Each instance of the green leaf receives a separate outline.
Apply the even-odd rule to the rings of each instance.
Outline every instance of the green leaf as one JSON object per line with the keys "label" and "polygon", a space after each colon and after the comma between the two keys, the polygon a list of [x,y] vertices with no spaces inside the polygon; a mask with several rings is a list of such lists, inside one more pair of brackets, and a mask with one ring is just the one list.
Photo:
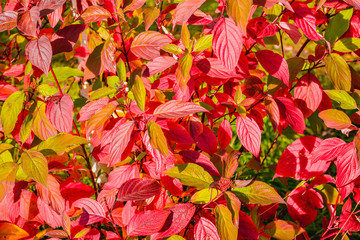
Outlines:
{"label": "green leaf", "polygon": [[85,138],[73,135],[66,133],[60,133],[56,136],[52,137],[50,137],[46,140],[40,143],[36,148],[38,151],[49,150],[55,151],[57,155],[60,155],[65,152],[66,148],[70,147],[71,146],[85,144],[88,142]]}
{"label": "green leaf", "polygon": [[150,139],[150,144],[156,149],[160,151],[160,153],[164,155],[165,156],[169,156],[167,141],[165,136],[161,128],[155,121],[152,120],[148,122],[147,126]]}
{"label": "green leaf", "polygon": [[232,221],[232,215],[230,211],[226,206],[222,205],[218,205],[215,207],[216,225],[217,229],[220,237],[220,239],[233,240],[237,240],[238,229],[235,227]]}
{"label": "green leaf", "polygon": [[176,71],[176,79],[179,84],[179,85],[183,91],[185,89],[186,85],[190,78],[190,71],[193,63],[193,59],[191,54],[189,53],[185,53],[180,57],[178,67]]}
{"label": "green leaf", "polygon": [[329,41],[332,44],[337,40],[348,30],[350,22],[350,20],[353,14],[353,8],[349,8],[338,13],[331,19],[326,29],[325,34],[325,39]]}
{"label": "green leaf", "polygon": [[211,201],[216,201],[219,197],[219,193],[220,195],[221,191],[213,188],[207,188],[196,192],[191,198],[191,202],[195,204],[205,204],[210,202]]}
{"label": "green leaf", "polygon": [[233,217],[233,221],[238,228],[239,222],[239,214],[241,207],[241,203],[239,199],[238,199],[236,195],[229,191],[226,191],[224,194],[225,198],[227,202],[227,206],[231,212]]}
{"label": "green leaf", "polygon": [[146,92],[146,91],[142,78],[138,76],[135,77],[134,85],[133,85],[131,90],[132,90],[135,100],[140,110],[144,111],[145,110]]}
{"label": "green leaf", "polygon": [[211,47],[212,45],[213,35],[211,34],[207,35],[205,35],[200,38],[196,43],[194,47],[193,52],[198,52],[203,51]]}
{"label": "green leaf", "polygon": [[291,240],[295,238],[300,234],[306,231],[298,225],[294,223],[289,221],[279,220],[275,220],[275,221],[268,223],[265,227],[263,231],[265,234],[270,236],[276,239],[283,240]]}
{"label": "green leaf", "polygon": [[165,239],[167,240],[186,240],[184,238],[178,235],[174,235],[172,236]]}
{"label": "green leaf", "polygon": [[185,22],[182,26],[181,37],[182,42],[187,50],[188,48],[189,50],[190,42],[190,33],[189,31],[186,23]]}
{"label": "green leaf", "polygon": [[[83,77],[84,75],[83,71],[80,70],[75,68],[67,67],[54,67],[53,70],[58,81],[61,82],[66,80],[71,77]],[[54,78],[52,74],[49,74],[47,78],[45,75],[45,74],[41,76],[43,83],[47,83],[51,82],[53,83],[55,82]]]}
{"label": "green leaf", "polygon": [[164,172],[166,174],[171,177],[179,179],[184,185],[193,186],[199,189],[202,189],[209,188],[210,184],[214,181],[210,174],[203,169],[203,168],[198,165],[191,163],[186,163],[174,167]]}
{"label": "green leaf", "polygon": [[44,96],[51,96],[55,94],[60,91],[55,87],[53,87],[48,84],[42,84],[38,86],[37,89],[40,93],[41,94]]}
{"label": "green leaf", "polygon": [[101,88],[100,88],[95,91],[89,93],[89,101],[100,99],[100,98],[114,94],[116,91],[116,89],[108,87],[103,87]]}
{"label": "green leaf", "polygon": [[117,76],[108,76],[106,80],[107,80],[107,82],[108,86],[114,89],[116,89],[120,86],[121,82],[120,78]]}
{"label": "green leaf", "polygon": [[117,73],[121,81],[125,82],[126,80],[126,72],[127,74],[125,63],[124,64],[123,60],[120,59],[117,65]]}
{"label": "green leaf", "polygon": [[350,127],[352,125],[351,122],[350,118],[343,112],[339,110],[335,109],[330,109],[322,111],[321,111],[318,116],[324,121],[325,125],[329,128],[333,128],[339,130],[345,129]]}
{"label": "green leaf", "polygon": [[305,60],[303,58],[299,57],[295,57],[286,60],[289,68],[289,79],[295,79],[296,77],[301,71],[305,63]]}
{"label": "green leaf", "polygon": [[1,182],[6,179],[15,180],[15,178],[18,168],[18,164],[14,162],[7,162],[0,164],[0,182]]}
{"label": "green leaf", "polygon": [[162,49],[167,52],[174,54],[182,54],[183,52],[183,50],[181,48],[174,44],[170,44],[163,46]]}
{"label": "green leaf", "polygon": [[339,55],[335,53],[334,53],[327,55],[325,58],[325,65],[326,71],[329,77],[333,84],[335,89],[340,90],[350,91],[351,87],[351,72],[349,67],[345,60]]}
{"label": "green leaf", "polygon": [[239,27],[243,33],[246,33],[246,28],[249,18],[251,10],[251,6],[253,5],[253,0],[227,0],[228,11],[228,15],[234,20]]}
{"label": "green leaf", "polygon": [[43,154],[37,151],[33,150],[24,150],[20,158],[22,168],[25,173],[36,181],[42,184],[46,187],[47,187],[47,181],[48,169],[47,160],[43,155]]}
{"label": "green leaf", "polygon": [[340,52],[345,52],[343,53],[355,51],[359,49],[360,47],[360,39],[358,38],[345,38],[338,40],[334,45],[333,50]]}
{"label": "green leaf", "polygon": [[25,95],[23,92],[19,91],[12,93],[6,100],[3,105],[1,111],[1,122],[5,136],[8,136],[13,130],[18,119],[18,115],[20,114],[23,107],[24,107],[23,102],[24,104]]}
{"label": "green leaf", "polygon": [[328,95],[330,99],[339,103],[341,108],[344,109],[350,110],[352,109],[356,109],[357,107],[356,101],[345,91],[343,90],[325,90],[326,94]]}
{"label": "green leaf", "polygon": [[159,8],[155,7],[146,7],[148,8],[144,8],[143,11],[145,27],[145,31],[147,31],[153,23],[158,17],[160,13],[160,12]]}
{"label": "green leaf", "polygon": [[[338,204],[340,203],[340,199],[338,199],[339,194],[338,190],[333,186],[329,184],[325,183],[314,187],[323,197],[325,203],[333,205]],[[338,200],[338,203],[337,201]]]}
{"label": "green leaf", "polygon": [[232,188],[232,192],[242,201],[246,202],[248,204],[253,204],[268,205],[274,203],[281,203],[285,204],[285,202],[282,197],[278,194],[274,188],[267,184],[263,182],[259,181],[253,181],[252,183],[244,187],[238,188]]}

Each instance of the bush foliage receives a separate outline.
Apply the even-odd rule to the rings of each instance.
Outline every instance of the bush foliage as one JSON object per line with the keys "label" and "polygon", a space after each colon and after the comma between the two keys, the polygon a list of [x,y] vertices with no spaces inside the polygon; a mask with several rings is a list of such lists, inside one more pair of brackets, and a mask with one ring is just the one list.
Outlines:
{"label": "bush foliage", "polygon": [[358,208],[360,200],[360,131],[360,76],[357,65],[360,54],[360,4],[357,0],[57,0],[5,0],[0,11],[0,121],[0,239],[166,239],[170,240],[193,239],[197,240],[276,239],[346,239],[360,231]]}

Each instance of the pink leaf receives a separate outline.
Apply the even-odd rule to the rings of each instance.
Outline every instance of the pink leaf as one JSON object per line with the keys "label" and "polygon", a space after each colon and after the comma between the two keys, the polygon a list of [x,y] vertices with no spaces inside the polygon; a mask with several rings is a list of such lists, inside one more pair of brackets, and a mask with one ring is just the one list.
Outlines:
{"label": "pink leaf", "polygon": [[215,176],[219,177],[221,175],[220,174],[215,166],[210,160],[207,156],[197,151],[187,150],[185,150],[178,153],[183,157],[183,161],[186,163],[194,163],[200,166],[209,173],[210,173],[211,176]]}
{"label": "pink leaf", "polygon": [[242,117],[237,117],[236,126],[236,130],[240,141],[246,149],[256,157],[259,157],[261,148],[261,131],[258,125],[254,119],[249,117],[244,118]]}
{"label": "pink leaf", "polygon": [[164,225],[161,230],[157,233],[156,233],[151,236],[151,240],[155,240],[166,237],[172,236],[177,234],[187,226],[192,218],[195,212],[196,208],[193,204],[189,203],[179,203],[168,209],[172,212],[171,213],[168,217]]}
{"label": "pink leaf", "polygon": [[255,52],[256,56],[256,57],[264,69],[271,75],[279,79],[285,84],[289,87],[289,70],[288,65],[285,59],[280,55],[270,50],[263,50]]}
{"label": "pink leaf", "polygon": [[196,224],[195,223],[194,232],[194,239],[197,240],[201,240],[205,239],[210,240],[220,240],[219,234],[218,234],[216,226],[209,220],[203,217],[200,217],[200,218]]}
{"label": "pink leaf", "polygon": [[17,91],[19,90],[14,86],[11,84],[6,82],[0,81],[0,101],[4,101],[13,93]]}
{"label": "pink leaf", "polygon": [[319,161],[330,161],[338,157],[340,153],[346,145],[346,143],[342,140],[338,138],[329,138],[324,140],[313,150],[311,158],[312,158],[311,162],[315,163]]}
{"label": "pink leaf", "polygon": [[277,97],[275,100],[279,108],[281,119],[283,119],[292,127],[295,132],[302,134],[306,128],[304,117],[304,116],[300,109],[296,107],[294,103],[291,99],[284,97]]}
{"label": "pink leaf", "polygon": [[107,105],[109,100],[108,98],[103,98],[95,101],[91,101],[81,108],[78,115],[79,115],[78,121],[86,121],[90,119],[92,115],[96,113],[97,110],[101,109]]}
{"label": "pink leaf", "polygon": [[118,200],[121,201],[133,201],[144,200],[153,196],[159,193],[160,193],[161,187],[156,181],[150,179],[144,178],[142,179],[138,178],[134,178],[127,181],[120,186],[118,196]]}
{"label": "pink leaf", "polygon": [[108,179],[103,188],[103,189],[108,190],[110,190],[115,188],[119,188],[123,185],[122,184],[131,179],[135,178],[139,178],[139,170],[137,166],[138,165],[131,166],[133,165],[124,165],[117,168],[110,172]]}
{"label": "pink leaf", "polygon": [[178,118],[185,117],[185,116],[199,112],[208,112],[206,109],[201,106],[191,102],[185,102],[173,100],[172,100],[158,106],[155,110],[154,109],[153,115],[157,117],[164,118]]}
{"label": "pink leaf", "polygon": [[352,5],[355,9],[360,10],[360,2],[356,0],[343,0],[350,5]]}
{"label": "pink leaf", "polygon": [[5,11],[7,12],[0,13],[0,32],[6,31],[7,30],[11,30],[17,26],[17,23],[18,13],[14,11]]}
{"label": "pink leaf", "polygon": [[147,63],[146,65],[147,69],[144,72],[143,76],[146,77],[150,77],[157,73],[163,72],[164,71],[174,65],[177,61],[174,57],[166,56],[160,56]]}
{"label": "pink leaf", "polygon": [[344,230],[345,231],[351,231],[356,232],[360,231],[360,222],[359,217],[354,214],[352,210],[352,202],[350,198],[348,198],[348,199],[343,206],[342,209],[339,221],[339,228]]}
{"label": "pink leaf", "polygon": [[141,236],[139,235],[145,236],[153,234],[158,232],[163,226],[166,220],[171,212],[170,211],[160,210],[151,210],[147,211],[144,211],[136,214],[130,221],[126,229],[129,236]]}
{"label": "pink leaf", "polygon": [[62,226],[62,216],[58,213],[56,212],[47,204],[39,198],[37,200],[37,207],[38,207],[41,218],[49,225],[53,228],[56,228]]}
{"label": "pink leaf", "polygon": [[40,0],[39,5],[38,5],[40,9],[40,15],[43,16],[47,15],[51,13],[63,5],[66,1],[67,0]]}
{"label": "pink leaf", "polygon": [[301,34],[297,27],[292,24],[291,24],[287,22],[279,22],[278,24],[281,29],[282,30],[286,33],[287,33],[294,43],[297,43],[300,39],[302,35]]}
{"label": "pink leaf", "polygon": [[177,6],[174,12],[173,17],[173,22],[174,26],[178,23],[181,25],[187,22],[188,20],[191,16],[206,0],[185,0],[184,2],[180,2]]}
{"label": "pink leaf", "polygon": [[360,174],[360,168],[357,156],[357,151],[355,147],[353,142],[346,144],[346,147],[342,148],[342,150],[339,155],[335,163],[337,167],[337,172],[336,183],[337,187],[342,187],[348,184],[356,179]]}
{"label": "pink leaf", "polygon": [[322,174],[326,172],[330,165],[330,162],[319,161],[315,163],[312,160],[311,155],[315,149],[319,146],[322,141],[321,139],[313,136],[306,136],[296,140],[288,146],[282,154],[278,162],[276,169],[276,173],[274,177],[291,177],[297,180],[306,180],[311,178]]}
{"label": "pink leaf", "polygon": [[52,50],[54,55],[63,52],[70,52],[74,49],[73,48],[78,40],[81,33],[85,30],[86,26],[87,25],[79,24],[73,24],[65,27],[57,31],[56,32],[52,37],[51,42]]}
{"label": "pink leaf", "polygon": [[38,39],[29,41],[25,49],[25,53],[32,65],[36,66],[38,68],[44,72],[47,77],[48,75],[52,57],[52,48],[50,42],[50,40],[44,35]]}
{"label": "pink leaf", "polygon": [[160,56],[160,48],[171,43],[171,39],[167,36],[158,32],[152,31],[145,31],[136,36],[132,43],[131,48],[132,53],[138,57],[141,58],[148,60],[151,60]]}
{"label": "pink leaf", "polygon": [[314,112],[316,111],[320,104],[322,99],[322,88],[320,83],[318,79],[311,73],[307,73],[298,81],[295,87],[294,92],[294,96],[296,105],[301,109],[304,115],[304,117],[308,117],[309,116]]}
{"label": "pink leaf", "polygon": [[79,224],[84,225],[95,223],[103,220],[106,216],[105,210],[103,208],[100,203],[92,199],[88,198],[81,198],[73,203],[73,207],[81,208],[83,211],[82,215],[81,215],[79,220]]}
{"label": "pink leaf", "polygon": [[67,132],[67,133],[72,131],[73,115],[73,110],[74,106],[73,102],[71,98],[68,94],[66,94],[60,98],[57,102],[51,100],[46,103],[46,106],[45,113],[50,122],[55,128],[57,130],[60,132]]}
{"label": "pink leaf", "polygon": [[117,128],[113,130],[112,140],[110,144],[110,159],[109,166],[112,166],[117,163],[121,161],[121,156],[130,141],[130,138],[134,128],[135,124],[132,120],[123,124]]}
{"label": "pink leaf", "polygon": [[238,62],[241,53],[243,42],[243,34],[234,21],[230,18],[221,18],[216,24],[214,28],[213,47],[215,53],[222,63],[227,69],[234,69]]}
{"label": "pink leaf", "polygon": [[316,32],[316,19],[310,8],[306,7],[295,8],[295,23],[303,32],[306,36],[312,40],[317,41],[324,38],[323,37],[323,36]]}
{"label": "pink leaf", "polygon": [[226,119],[224,119],[221,124],[219,128],[218,127],[218,132],[217,132],[219,144],[221,148],[222,149],[226,148],[230,143],[232,138],[232,130],[230,122]]}
{"label": "pink leaf", "polygon": [[244,76],[240,74],[236,73],[235,69],[226,69],[219,59],[215,58],[205,58],[200,60],[196,63],[196,64],[199,69],[204,73],[210,77],[222,79],[227,79],[235,77],[242,78],[240,79],[244,78]]}

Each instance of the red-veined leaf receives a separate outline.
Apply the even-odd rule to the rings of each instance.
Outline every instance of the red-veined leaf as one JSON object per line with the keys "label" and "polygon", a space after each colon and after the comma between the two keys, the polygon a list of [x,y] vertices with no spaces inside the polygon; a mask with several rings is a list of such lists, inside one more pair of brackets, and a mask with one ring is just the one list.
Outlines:
{"label": "red-veined leaf", "polygon": [[274,132],[276,131],[279,125],[280,121],[280,113],[279,108],[276,102],[272,97],[268,96],[266,96],[264,101],[265,103],[265,108],[267,112],[273,127]]}
{"label": "red-veined leaf", "polygon": [[244,118],[240,116],[241,117],[237,117],[236,124],[236,130],[240,141],[246,149],[256,157],[260,157],[261,139],[261,131],[256,121],[252,118],[248,117]]}
{"label": "red-veined leaf", "polygon": [[66,1],[67,0],[40,0],[39,5],[38,5],[40,9],[40,15],[43,16],[47,15],[51,13],[63,5]]}
{"label": "red-veined leaf", "polygon": [[111,171],[108,177],[108,181],[107,181],[102,189],[109,190],[116,188],[120,188],[124,182],[134,178],[139,178],[139,170],[137,166],[135,164],[134,166],[130,165],[123,165]]}
{"label": "red-veined leaf", "polygon": [[217,132],[219,144],[221,148],[222,149],[226,148],[230,143],[232,138],[232,130],[230,122],[226,119],[224,119],[221,124],[219,128],[218,127],[218,132]]}
{"label": "red-veined leaf", "polygon": [[236,73],[234,69],[226,69],[219,59],[215,58],[206,58],[199,60],[196,64],[197,66],[202,72],[210,77],[222,79],[227,79],[237,77],[242,79],[244,76],[240,74]]}
{"label": "red-veined leaf", "polygon": [[84,21],[86,25],[87,24],[93,22],[101,21],[111,17],[111,13],[107,10],[104,8],[97,5],[94,5],[87,8],[86,9],[81,15],[81,17]]}
{"label": "red-veined leaf", "polygon": [[298,81],[295,87],[294,92],[294,96],[296,105],[301,109],[303,113],[305,118],[311,115],[319,106],[321,102],[322,98],[322,88],[319,80],[311,73],[307,73]]}
{"label": "red-veined leaf", "polygon": [[50,122],[55,128],[57,130],[60,132],[67,132],[67,133],[72,131],[73,115],[73,111],[74,105],[70,95],[66,94],[65,94],[57,101],[53,101],[51,100],[46,103],[45,113]]}
{"label": "red-veined leaf", "polygon": [[130,221],[126,228],[128,236],[141,236],[139,235],[145,236],[150,235],[156,233],[160,231],[171,212],[170,211],[162,210],[147,210],[149,211],[144,211],[136,214]]}
{"label": "red-veined leaf", "polygon": [[103,220],[106,216],[105,210],[103,208],[100,203],[95,200],[88,198],[83,198],[76,200],[72,205],[75,207],[80,208],[84,211],[83,212],[78,220],[79,220],[79,224],[84,225],[95,223]]}
{"label": "red-veined leaf", "polygon": [[79,114],[78,121],[80,122],[89,120],[93,114],[95,114],[96,111],[103,108],[104,107],[108,104],[109,100],[108,98],[104,98],[94,101],[92,101],[88,103],[80,109]]}
{"label": "red-veined leaf", "polygon": [[48,75],[52,57],[52,49],[50,41],[48,37],[44,35],[38,39],[32,40],[28,42],[25,49],[25,53],[32,65],[36,66],[38,68],[44,72],[47,77]]}
{"label": "red-veined leaf", "polygon": [[243,43],[243,34],[232,19],[228,18],[221,18],[216,24],[214,28],[213,44],[213,48],[216,55],[220,60],[223,65],[228,69],[234,69],[237,64],[240,57],[241,52]]}
{"label": "red-veined leaf", "polygon": [[256,56],[256,57],[264,69],[271,75],[279,79],[285,84],[289,87],[289,68],[287,63],[285,59],[280,55],[270,50],[263,50],[255,52]]}
{"label": "red-veined leaf", "polygon": [[171,236],[177,234],[187,226],[192,218],[195,212],[196,208],[193,204],[189,203],[179,203],[168,209],[167,210],[171,211],[171,213],[168,217],[164,225],[161,230],[157,233],[153,234],[150,239],[156,240],[162,238]]}
{"label": "red-veined leaf", "polygon": [[111,36],[105,42],[103,48],[101,52],[101,62],[106,70],[107,70],[112,73],[116,73],[116,61],[115,56],[116,46]]}
{"label": "red-veined leaf", "polygon": [[326,172],[330,165],[330,162],[321,161],[313,162],[312,153],[321,143],[322,141],[321,139],[313,136],[306,136],[296,140],[288,146],[282,154],[278,162],[276,169],[276,173],[274,177],[291,177],[297,180],[306,180],[311,178],[322,174]]}
{"label": "red-veined leaf", "polygon": [[288,34],[290,38],[291,38],[294,43],[296,43],[300,40],[301,36],[302,36],[300,32],[296,26],[287,22],[279,22],[278,24],[281,29],[282,30],[287,34]]}
{"label": "red-veined leaf", "polygon": [[312,40],[317,41],[324,38],[323,37],[323,36],[316,32],[316,19],[310,8],[306,7],[295,8],[295,23],[303,32],[306,36]]}
{"label": "red-veined leaf", "polygon": [[38,198],[37,201],[37,207],[38,207],[41,218],[49,225],[53,228],[56,228],[62,226],[62,217],[60,213],[58,213],[54,210],[46,203],[40,198]]}
{"label": "red-veined leaf", "polygon": [[147,69],[144,71],[143,76],[146,77],[150,77],[157,73],[163,72],[164,71],[175,64],[177,62],[175,58],[174,57],[166,56],[159,56],[146,64]]}
{"label": "red-veined leaf", "polygon": [[191,16],[206,0],[185,0],[184,2],[180,2],[177,6],[174,12],[173,17],[173,22],[174,26],[177,24],[183,25],[182,24],[186,23]]}
{"label": "red-veined leaf", "polygon": [[311,160],[314,164],[315,163],[319,161],[330,161],[338,157],[344,146],[345,148],[346,144],[343,140],[333,137],[335,138],[329,138],[322,141],[321,142],[313,151],[311,155]]}
{"label": "red-veined leaf", "polygon": [[131,201],[144,200],[153,196],[159,193],[161,188],[161,187],[156,181],[149,179],[145,178],[141,179],[139,178],[135,178],[127,181],[120,186],[118,196],[118,200],[121,201]]}
{"label": "red-veined leaf", "polygon": [[194,239],[197,240],[201,240],[205,239],[212,240],[220,240],[220,238],[215,225],[209,220],[203,217],[200,217],[200,218],[195,225],[194,230]]}
{"label": "red-veined leaf", "polygon": [[47,188],[40,184],[37,184],[36,187],[39,194],[39,196],[45,204],[49,205],[55,211],[59,214],[60,214],[64,211],[65,207],[65,201],[61,194],[60,189],[60,185],[54,176],[53,176],[49,174],[47,178]]}
{"label": "red-veined leaf", "polygon": [[18,13],[14,11],[5,11],[7,12],[0,13],[0,32],[2,32],[8,30],[8,31],[11,30],[17,26],[17,23]]}
{"label": "red-veined leaf", "polygon": [[151,60],[155,58],[160,56],[160,48],[171,43],[172,42],[170,38],[158,32],[152,31],[145,31],[136,36],[131,46],[131,50],[133,54],[140,58],[146,59],[147,60]]}
{"label": "red-veined leaf", "polygon": [[19,90],[15,87],[15,86],[11,84],[6,82],[0,81],[0,101],[4,101],[13,93],[17,91]]}
{"label": "red-veined leaf", "polygon": [[339,130],[347,129],[348,128],[352,125],[351,122],[350,118],[343,112],[339,110],[335,109],[329,109],[327,110],[322,111],[319,113],[319,117],[324,121],[326,126],[329,128],[333,128]]}
{"label": "red-veined leaf", "polygon": [[31,9],[19,14],[18,13],[17,25],[17,29],[23,33],[25,35],[32,37],[37,37],[39,31],[40,23],[39,25],[40,15],[40,11],[39,7],[35,6],[31,8]]}
{"label": "red-veined leaf", "polygon": [[185,102],[173,100],[172,100],[158,106],[155,110],[154,109],[153,115],[157,117],[164,118],[179,118],[192,114],[199,112],[208,112],[206,109],[201,106],[191,102]]}
{"label": "red-veined leaf", "polygon": [[339,155],[335,163],[337,167],[337,171],[336,184],[338,188],[342,187],[348,184],[356,179],[360,174],[360,170],[359,161],[357,157],[357,152],[353,142],[351,142],[346,145],[339,154]]}
{"label": "red-veined leaf", "polygon": [[38,101],[37,104],[36,108],[33,115],[34,116],[32,125],[32,129],[37,137],[42,140],[45,140],[49,138],[57,135],[57,131],[56,130],[52,125],[46,116],[45,111],[46,104],[44,102]]}
{"label": "red-veined leaf", "polygon": [[352,5],[355,9],[360,10],[360,2],[359,2],[356,0],[343,0],[350,5]]}
{"label": "red-veined leaf", "polygon": [[124,8],[124,12],[129,11],[133,11],[142,7],[146,1],[147,0],[133,0],[129,2],[131,3]]}
{"label": "red-veined leaf", "polygon": [[356,232],[360,231],[360,221],[358,216],[353,213],[352,208],[352,202],[351,198],[348,198],[348,199],[345,203],[342,208],[341,213],[339,220],[339,228],[340,228],[346,231],[351,231]]}
{"label": "red-veined leaf", "polygon": [[117,163],[121,161],[121,156],[130,141],[131,135],[135,126],[135,124],[133,121],[129,121],[119,126],[115,129],[113,129],[112,140],[110,144],[110,159],[109,166],[112,166]]}

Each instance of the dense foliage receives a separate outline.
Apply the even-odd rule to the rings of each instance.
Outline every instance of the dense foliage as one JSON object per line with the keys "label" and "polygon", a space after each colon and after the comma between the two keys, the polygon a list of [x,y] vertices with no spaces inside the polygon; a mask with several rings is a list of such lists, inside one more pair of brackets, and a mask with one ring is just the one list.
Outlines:
{"label": "dense foliage", "polygon": [[0,239],[166,239],[225,240],[248,239],[346,239],[360,231],[358,208],[360,200],[360,108],[360,75],[357,65],[360,54],[360,4],[357,0],[73,0],[2,0],[0,15],[0,141]]}

